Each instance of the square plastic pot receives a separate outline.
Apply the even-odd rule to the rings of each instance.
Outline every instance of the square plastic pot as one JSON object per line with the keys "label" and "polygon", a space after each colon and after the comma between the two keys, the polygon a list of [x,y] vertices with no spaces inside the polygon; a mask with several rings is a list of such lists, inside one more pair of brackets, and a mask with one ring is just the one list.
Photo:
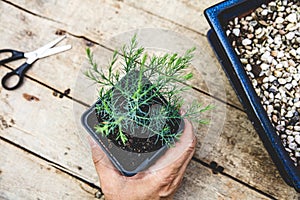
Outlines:
{"label": "square plastic pot", "polygon": [[[120,147],[113,138],[109,138],[103,134],[95,132],[95,126],[104,121],[103,116],[100,116],[96,111],[96,105],[103,103],[100,98],[96,103],[89,108],[82,116],[81,120],[82,124],[87,131],[102,149],[106,154],[115,167],[125,176],[133,176],[139,172],[143,171],[149,167],[157,161],[167,150],[169,148],[167,144],[157,145],[159,147],[147,152],[138,152],[124,148]],[[119,81],[120,86],[124,89],[125,88],[131,89],[137,87],[138,72],[134,71],[129,73]],[[168,124],[173,124],[172,133],[176,134],[182,131],[184,126],[184,120],[173,120]],[[122,96],[118,89],[112,87],[111,91],[113,91],[114,95],[117,95],[118,100],[113,103],[120,105],[118,109],[124,110],[124,103],[126,100]],[[158,94],[156,98],[155,96],[152,101],[153,105],[163,105],[167,103],[164,97]],[[149,80],[143,77],[143,84],[151,84]],[[139,140],[143,140],[148,138],[144,136],[137,139]],[[156,135],[151,137],[157,137]]]}
{"label": "square plastic pot", "polygon": [[261,139],[270,156],[277,167],[282,177],[287,184],[295,188],[300,193],[300,168],[295,166],[284,147],[272,124],[267,115],[267,114],[262,105],[259,98],[254,89],[251,82],[246,73],[243,66],[233,48],[225,32],[225,28],[229,21],[236,17],[244,16],[250,13],[261,5],[270,2],[269,0],[228,0],[215,5],[205,10],[205,15],[211,27],[207,35],[212,47],[216,54],[234,89],[248,116]]}

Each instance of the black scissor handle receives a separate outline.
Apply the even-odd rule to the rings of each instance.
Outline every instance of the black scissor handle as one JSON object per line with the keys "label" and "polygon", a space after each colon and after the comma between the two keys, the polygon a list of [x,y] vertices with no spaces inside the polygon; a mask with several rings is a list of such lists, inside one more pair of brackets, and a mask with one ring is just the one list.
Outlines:
{"label": "black scissor handle", "polygon": [[[25,73],[31,66],[32,65],[25,62],[24,64],[23,64],[15,70],[9,72],[3,77],[1,82],[3,87],[4,88],[8,90],[13,90],[21,86],[22,85]],[[9,79],[10,79],[14,76],[18,77],[18,81],[14,84],[11,87],[8,83]]]}
{"label": "black scissor handle", "polygon": [[5,53],[11,53],[11,56],[6,58],[2,60],[0,60],[0,65],[16,60],[23,58],[24,58],[24,53],[22,52],[10,49],[1,49],[0,52],[0,54]]}

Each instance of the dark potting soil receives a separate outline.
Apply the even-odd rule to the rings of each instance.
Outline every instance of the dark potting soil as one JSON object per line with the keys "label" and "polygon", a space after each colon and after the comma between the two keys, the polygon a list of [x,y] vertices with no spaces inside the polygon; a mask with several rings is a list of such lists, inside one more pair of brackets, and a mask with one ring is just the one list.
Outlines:
{"label": "dark potting soil", "polygon": [[[134,112],[128,116],[135,116],[131,125],[131,133],[127,130],[122,130],[123,134],[127,137],[128,141],[124,144],[118,136],[119,131],[117,128],[107,136],[110,142],[126,151],[137,153],[145,153],[159,150],[165,143],[160,136],[154,134],[149,131],[145,131],[145,127],[150,127],[151,119],[155,116],[150,116],[153,111],[154,110],[161,106],[167,105],[167,101],[159,92],[154,89],[150,89],[152,85],[150,81],[145,77],[142,78],[143,84],[142,91],[148,91],[145,95],[139,99],[139,107],[137,110],[135,100],[128,97],[133,95],[137,89],[139,72],[133,71],[119,81],[117,88],[116,86],[106,93],[106,103],[110,102],[111,105],[121,113],[128,115],[129,112]],[[170,136],[164,136],[170,138],[177,134],[181,120],[178,111],[174,110],[170,115],[179,117],[171,120],[166,120],[165,125],[155,130],[160,132],[163,128],[168,127],[170,131],[166,133]],[[106,121],[110,118],[106,112],[98,109],[97,116],[99,123]],[[126,98],[120,90],[128,91],[128,95]],[[97,103],[101,105],[101,100]]]}
{"label": "dark potting soil", "polygon": [[[124,144],[120,138],[118,138],[118,134],[119,130],[115,128],[114,132],[110,133],[107,137],[109,140],[109,142],[111,142],[115,145],[119,147],[123,150],[136,153],[146,153],[156,151],[158,150],[166,144],[163,141],[159,136],[155,135],[148,137],[145,138],[141,137],[136,137],[129,133],[127,133],[123,131],[123,134],[127,137],[128,141]],[[164,126],[168,126],[170,129],[171,136],[177,134],[178,129],[182,119],[176,118],[171,121],[166,121],[166,125]],[[99,114],[97,114],[97,118],[99,122],[100,123],[106,120],[104,116],[104,118]]]}

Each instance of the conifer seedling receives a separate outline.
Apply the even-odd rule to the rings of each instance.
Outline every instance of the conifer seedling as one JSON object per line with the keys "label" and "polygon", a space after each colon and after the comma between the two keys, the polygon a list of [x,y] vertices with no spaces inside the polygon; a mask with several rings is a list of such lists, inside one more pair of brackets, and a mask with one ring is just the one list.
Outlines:
{"label": "conifer seedling", "polygon": [[[212,105],[204,106],[195,102],[188,106],[187,110],[180,114],[180,109],[185,102],[181,94],[191,88],[185,83],[193,77],[192,73],[187,72],[187,68],[191,65],[195,48],[188,49],[184,55],[172,54],[167,53],[162,56],[150,55],[146,53],[144,48],[139,46],[137,42],[136,35],[134,35],[129,44],[114,52],[106,73],[103,67],[99,67],[94,60],[92,51],[87,48],[87,56],[91,67],[84,73],[87,77],[95,82],[99,87],[99,99],[94,106],[94,112],[97,117],[97,121],[92,128],[94,132],[98,137],[96,139],[103,145],[111,146],[110,144],[125,151],[130,158],[126,158],[122,165],[122,160],[124,156],[116,155],[121,158],[116,162],[112,159],[113,163],[122,171],[136,172],[149,166],[151,162],[145,164],[145,160],[149,160],[149,155],[154,160],[164,152],[168,148],[176,145],[176,141],[180,140],[184,125],[183,119],[186,118],[195,123],[208,124],[207,120],[201,119],[201,113],[211,109]],[[128,152],[136,153],[138,158],[143,153],[151,153],[145,158],[139,158],[134,161],[133,154]],[[100,141],[102,138],[107,138],[106,144]],[[116,150],[117,155],[123,152]],[[111,155],[113,152],[105,152]],[[121,74],[126,74],[124,75],[121,79]],[[158,151],[162,153],[153,153]],[[107,151],[107,147],[103,148]],[[130,160],[130,164],[126,163]]]}

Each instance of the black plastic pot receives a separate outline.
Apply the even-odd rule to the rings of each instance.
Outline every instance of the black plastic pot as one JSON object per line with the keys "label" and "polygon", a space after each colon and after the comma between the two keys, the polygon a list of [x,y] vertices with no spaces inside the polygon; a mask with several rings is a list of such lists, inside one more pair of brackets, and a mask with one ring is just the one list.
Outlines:
{"label": "black plastic pot", "polygon": [[[96,105],[102,103],[100,98],[96,103],[87,110],[82,116],[82,123],[85,128],[88,132],[99,145],[114,165],[123,175],[128,176],[132,176],[143,170],[147,169],[150,166],[161,156],[166,152],[168,148],[167,144],[163,143],[158,139],[156,135],[147,137],[147,135],[141,136],[136,134],[132,135],[128,130],[123,130],[124,132],[130,138],[128,139],[132,141],[131,144],[138,144],[139,146],[143,145],[147,141],[151,140],[153,142],[153,146],[148,146],[146,151],[136,150],[127,146],[122,145],[120,141],[116,140],[116,136],[111,133],[108,137],[96,132],[94,127],[101,122],[105,121],[105,115],[100,113],[96,111]],[[130,73],[121,79],[119,83],[122,88],[131,89],[137,86],[138,73],[134,71],[133,73]],[[184,121],[178,118],[171,121],[166,121],[166,124],[170,126],[172,134],[176,134],[182,131],[184,126]],[[158,105],[162,105],[166,104],[166,100],[159,94],[150,101],[148,105],[150,108],[141,108],[144,109],[152,109],[151,106]],[[109,91],[114,91],[114,95],[118,95],[118,100],[113,103],[120,105],[119,109],[123,109],[126,104],[125,100],[120,95],[117,88],[113,88]],[[146,86],[152,83],[144,77],[143,82]]]}
{"label": "black plastic pot", "polygon": [[300,168],[295,166],[282,144],[281,140],[277,134],[262,105],[259,98],[254,89],[251,82],[246,73],[243,66],[233,48],[227,36],[226,35],[224,27],[228,24],[228,21],[236,17],[247,15],[262,4],[267,4],[270,0],[228,0],[213,6],[205,10],[205,15],[211,27],[211,29],[207,35],[210,42],[234,89],[248,116],[259,135],[264,145],[278,169],[282,177],[288,185],[293,186],[300,193]]}

